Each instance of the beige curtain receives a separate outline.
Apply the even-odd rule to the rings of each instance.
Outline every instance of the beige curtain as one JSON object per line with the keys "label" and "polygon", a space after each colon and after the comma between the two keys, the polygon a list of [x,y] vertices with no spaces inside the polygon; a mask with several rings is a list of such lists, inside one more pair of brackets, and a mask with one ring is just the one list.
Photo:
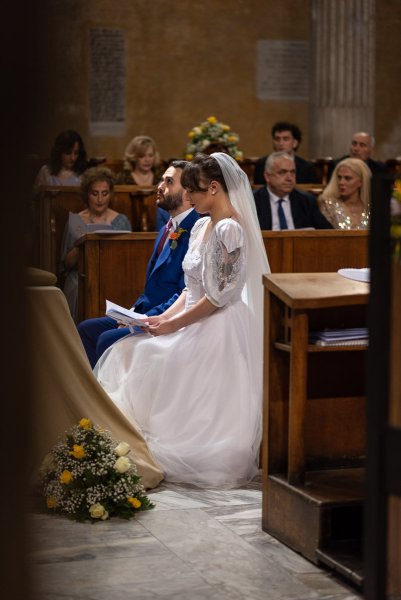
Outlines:
{"label": "beige curtain", "polygon": [[37,473],[37,469],[45,455],[70,427],[84,417],[88,418],[94,423],[110,431],[117,441],[124,441],[130,444],[132,449],[130,455],[138,467],[138,471],[142,478],[141,482],[148,489],[157,486],[164,476],[150,454],[146,442],[136,427],[130,423],[113,403],[97,381],[91,369],[64,296],[61,290],[55,286],[56,278],[53,274],[38,269],[30,268],[27,272],[27,296],[30,330],[29,335],[32,390],[31,416],[33,447],[30,459],[33,476]]}

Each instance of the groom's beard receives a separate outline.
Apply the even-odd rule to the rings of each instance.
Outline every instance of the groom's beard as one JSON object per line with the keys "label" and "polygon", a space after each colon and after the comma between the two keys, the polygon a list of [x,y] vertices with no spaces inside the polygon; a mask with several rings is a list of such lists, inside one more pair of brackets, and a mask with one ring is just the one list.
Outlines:
{"label": "groom's beard", "polygon": [[182,191],[175,194],[165,195],[158,191],[157,202],[157,206],[164,209],[168,211],[172,211],[178,209],[182,204]]}

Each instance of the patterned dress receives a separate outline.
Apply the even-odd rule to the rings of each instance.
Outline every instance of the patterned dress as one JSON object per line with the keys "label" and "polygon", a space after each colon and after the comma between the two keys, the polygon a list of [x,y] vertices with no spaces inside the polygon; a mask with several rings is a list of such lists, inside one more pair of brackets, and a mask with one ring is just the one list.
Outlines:
{"label": "patterned dress", "polygon": [[361,230],[369,228],[369,222],[370,218],[369,211],[362,212],[360,221],[356,224],[352,223],[351,218],[349,217],[344,209],[344,204],[343,202],[333,198],[319,198],[319,207],[322,213],[335,229],[352,230]]}

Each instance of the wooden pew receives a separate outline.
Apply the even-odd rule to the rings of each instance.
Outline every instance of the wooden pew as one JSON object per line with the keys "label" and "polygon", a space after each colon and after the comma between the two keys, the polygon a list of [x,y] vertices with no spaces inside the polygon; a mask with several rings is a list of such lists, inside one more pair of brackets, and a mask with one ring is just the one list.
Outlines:
{"label": "wooden pew", "polygon": [[362,268],[368,266],[368,231],[364,230],[347,231],[337,230],[300,230],[272,231],[262,231],[262,236],[264,240],[267,255],[272,273],[334,272],[341,268]]}
{"label": "wooden pew", "polygon": [[[85,207],[79,192],[79,187],[71,186],[41,186],[33,200],[33,208],[35,225],[34,242],[35,249],[34,266],[57,274],[59,262],[62,237],[65,225],[68,219],[68,212],[79,212]],[[156,202],[157,188],[153,186],[137,186],[119,185],[114,187],[114,196],[110,204],[111,208],[126,215],[130,221],[134,231],[156,231]]]}
{"label": "wooden pew", "polygon": [[296,185],[296,189],[313,195],[317,199],[319,196],[323,191],[325,186],[323,184],[315,183],[307,183],[303,184],[297,183]]}
{"label": "wooden pew", "polygon": [[[128,308],[142,292],[145,284],[146,266],[151,255],[156,233],[133,232],[125,234],[99,233],[85,234],[77,244],[79,251],[79,320],[102,315],[105,309],[105,300],[109,299]],[[368,231],[317,230],[294,230],[290,231],[263,231],[262,234],[272,273],[311,272],[323,272],[336,271],[340,268],[362,268],[368,266]]]}
{"label": "wooden pew", "polygon": [[335,160],[331,157],[324,157],[320,158],[316,158],[311,160],[311,161],[314,166],[315,170],[317,173],[320,181],[323,187],[327,186],[328,180],[328,176],[330,168]]}
{"label": "wooden pew", "polygon": [[77,243],[79,250],[78,272],[79,276],[78,305],[78,321],[104,315],[106,298],[125,307],[131,307],[138,296],[143,292],[146,276],[146,269],[153,247],[157,232],[134,232],[124,234],[102,233],[90,233],[83,236]]}
{"label": "wooden pew", "polygon": [[254,174],[256,164],[258,160],[258,157],[245,157],[242,161],[238,161],[239,165],[247,175],[252,186],[253,182]]}

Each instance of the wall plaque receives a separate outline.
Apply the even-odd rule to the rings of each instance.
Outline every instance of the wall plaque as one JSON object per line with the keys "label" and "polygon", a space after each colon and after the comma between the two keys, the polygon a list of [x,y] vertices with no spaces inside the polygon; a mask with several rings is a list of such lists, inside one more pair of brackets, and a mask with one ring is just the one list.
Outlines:
{"label": "wall plaque", "polygon": [[309,97],[309,51],[310,47],[308,41],[268,40],[259,40],[257,48],[257,98],[261,100],[286,100],[307,101]]}
{"label": "wall plaque", "polygon": [[90,30],[90,71],[89,75],[90,97],[90,131],[92,135],[119,136],[125,134],[125,43],[123,31],[118,29],[97,28]]}

